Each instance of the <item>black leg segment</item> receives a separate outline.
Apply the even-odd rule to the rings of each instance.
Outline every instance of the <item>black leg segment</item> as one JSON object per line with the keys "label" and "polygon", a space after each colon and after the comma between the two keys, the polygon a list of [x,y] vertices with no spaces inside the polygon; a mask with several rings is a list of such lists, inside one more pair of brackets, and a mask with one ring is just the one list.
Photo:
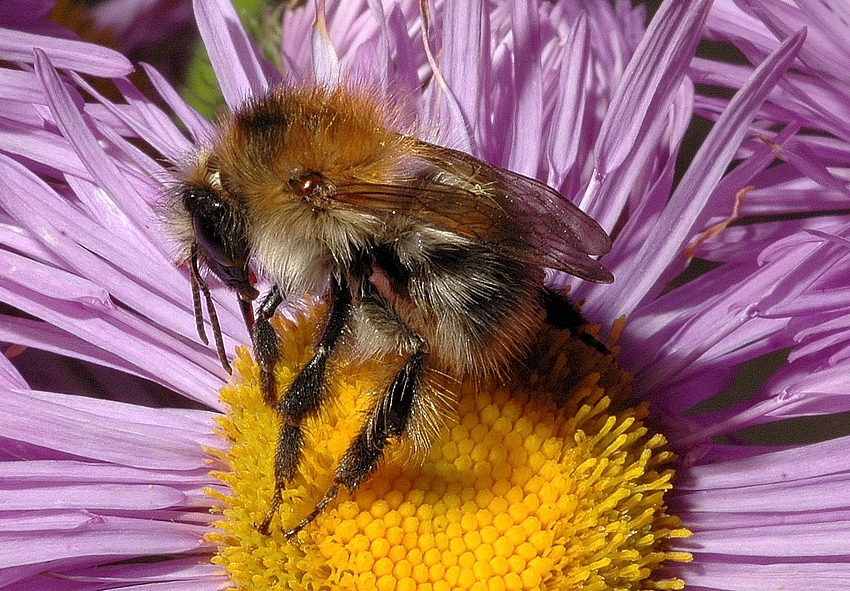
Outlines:
{"label": "black leg segment", "polygon": [[[351,314],[351,294],[345,281],[334,281],[332,285],[330,308],[323,333],[312,358],[302,369],[288,388],[276,403],[276,409],[282,422],[278,438],[274,464],[275,488],[271,508],[265,519],[258,527],[259,532],[268,533],[270,523],[280,504],[282,491],[286,484],[294,478],[299,464],[303,439],[301,424],[304,419],[317,411],[323,400],[327,362],[344,330]],[[260,326],[267,326],[274,342],[261,342],[255,338],[256,357],[260,360],[263,394],[269,402],[274,403],[275,390],[267,391],[267,386],[274,388],[274,367],[279,354],[277,338],[268,320],[278,304],[270,293],[261,307],[255,327],[255,335],[262,334],[263,338],[270,338]],[[264,312],[268,312],[268,318],[264,317]]]}
{"label": "black leg segment", "polygon": [[424,352],[416,351],[396,376],[383,399],[379,401],[360,433],[354,440],[343,457],[336,471],[335,480],[351,491],[363,481],[377,466],[390,439],[401,437],[406,430],[416,398],[419,392],[426,356]]}
{"label": "black leg segment", "polygon": [[266,296],[258,309],[252,337],[255,357],[260,368],[261,388],[265,401],[269,404],[274,404],[276,397],[276,387],[274,375],[274,369],[279,357],[279,348],[278,337],[271,324],[270,320],[283,299],[278,287],[274,286]]}
{"label": "black leg segment", "polygon": [[584,330],[588,322],[575,305],[568,297],[545,287],[540,298],[546,314],[546,322],[555,328],[561,330],[569,330],[575,338],[603,354],[609,354],[610,350],[606,346]]}
{"label": "black leg segment", "polygon": [[313,511],[292,529],[286,532],[286,536],[293,536],[314,520],[337,496],[340,486],[352,491],[376,469],[391,439],[401,437],[407,428],[417,397],[420,393],[423,375],[426,367],[427,354],[420,349],[413,354],[396,376],[381,400],[376,405],[361,431],[349,446],[336,471],[333,483]]}

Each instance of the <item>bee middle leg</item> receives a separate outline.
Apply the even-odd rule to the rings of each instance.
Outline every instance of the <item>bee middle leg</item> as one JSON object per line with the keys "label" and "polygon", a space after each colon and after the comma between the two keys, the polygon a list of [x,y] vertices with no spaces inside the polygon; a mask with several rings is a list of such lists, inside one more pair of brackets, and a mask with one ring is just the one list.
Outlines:
{"label": "bee middle leg", "polygon": [[[282,492],[286,484],[294,478],[300,460],[303,435],[301,424],[304,419],[318,410],[323,400],[327,362],[344,330],[351,313],[351,295],[345,281],[333,281],[331,291],[331,305],[323,332],[311,359],[300,371],[293,382],[276,403],[276,409],[281,419],[281,424],[274,459],[275,488],[270,509],[264,520],[257,528],[261,533],[268,534],[270,524],[280,505]],[[266,369],[271,373],[277,360],[277,342],[275,334],[275,356],[273,361],[265,370],[261,359],[261,376]],[[269,394],[265,389],[267,381],[263,379],[264,396],[269,400]],[[274,388],[273,373],[268,379]],[[257,357],[261,358],[262,354],[258,350]],[[255,350],[259,348],[255,338]],[[257,327],[261,324],[258,317]]]}
{"label": "bee middle leg", "polygon": [[546,313],[546,322],[558,330],[569,330],[578,340],[605,355],[609,354],[610,350],[601,342],[592,335],[584,330],[588,322],[573,302],[566,296],[548,288],[544,288],[541,297],[541,302]]}
{"label": "bee middle leg", "polygon": [[342,458],[335,472],[333,483],[311,513],[301,520],[299,524],[284,534],[288,537],[293,536],[316,519],[337,496],[341,485],[351,492],[375,471],[391,439],[398,439],[404,434],[408,427],[417,396],[421,390],[422,380],[427,364],[427,354],[421,346],[411,356],[395,377],[384,395],[375,406],[362,429],[349,446]]}
{"label": "bee middle leg", "polygon": [[266,403],[273,405],[276,399],[276,386],[274,374],[274,369],[279,357],[279,347],[278,338],[270,321],[283,299],[278,287],[274,286],[261,303],[257,312],[252,335],[254,354],[260,369],[261,390]]}

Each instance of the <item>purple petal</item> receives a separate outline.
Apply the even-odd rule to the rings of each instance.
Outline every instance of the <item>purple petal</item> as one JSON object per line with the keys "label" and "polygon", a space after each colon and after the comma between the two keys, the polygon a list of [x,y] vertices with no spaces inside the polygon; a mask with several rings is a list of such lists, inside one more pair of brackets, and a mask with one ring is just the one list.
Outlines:
{"label": "purple petal", "polygon": [[[171,85],[151,66],[142,63],[142,67],[150,79],[154,87],[176,116],[187,128],[196,142],[210,136],[213,128],[205,119],[185,102]],[[189,147],[184,147],[181,142],[176,149],[186,151]],[[169,155],[166,151],[162,153]]]}
{"label": "purple petal", "polygon": [[585,96],[586,90],[585,86],[590,58],[589,54],[590,48],[589,32],[586,15],[582,14],[572,26],[563,49],[556,98],[547,155],[550,170],[549,181],[554,187],[561,187],[567,174],[576,163],[581,145],[581,123],[585,116],[586,101]]}
{"label": "purple petal", "polygon": [[104,77],[119,77],[132,73],[134,69],[129,60],[120,53],[98,45],[67,39],[63,39],[0,28],[0,58],[13,62],[33,63],[35,59],[34,50],[44,52],[57,67],[95,76]]}
{"label": "purple petal", "polygon": [[701,214],[712,191],[722,176],[748,129],[748,124],[767,94],[792,61],[805,38],[806,34],[802,31],[781,45],[779,49],[758,68],[749,83],[738,92],[721,118],[710,132],[670,200],[670,205],[664,210],[653,231],[655,236],[664,237],[662,243],[646,242],[629,257],[629,266],[617,272],[618,281],[629,289],[609,289],[593,303],[595,309],[605,309],[612,318],[629,313],[649,294],[659,290],[676,270],[668,264],[675,260],[692,232],[693,225]]}
{"label": "purple petal", "polygon": [[750,561],[741,562],[739,558],[724,556],[719,558],[699,556],[699,568],[690,569],[687,574],[688,585],[695,589],[705,589],[731,591],[751,591],[755,589],[780,589],[784,591],[810,591],[814,589],[821,591],[845,591],[850,584],[846,562],[830,562],[829,559],[818,560],[807,557],[781,563],[769,564],[754,564]]}
{"label": "purple petal", "polygon": [[692,55],[699,38],[695,33],[701,28],[711,5],[709,1],[689,3],[668,2],[663,5],[652,21],[641,44],[629,64],[610,106],[610,110],[603,122],[596,148],[597,170],[599,175],[604,176],[623,162],[633,148],[647,119],[656,116],[651,112],[658,109],[657,105],[666,105],[680,84],[683,73]]}
{"label": "purple petal", "polygon": [[540,173],[540,139],[526,130],[543,128],[542,79],[540,59],[541,45],[538,14],[534,3],[513,2],[513,11],[511,17],[514,60],[513,85],[515,95],[514,100],[519,108],[513,119],[512,140],[507,165],[509,169],[527,176],[537,177]]}
{"label": "purple petal", "polygon": [[0,388],[26,388],[27,386],[26,381],[12,363],[6,355],[0,355]]}
{"label": "purple petal", "polygon": [[[191,591],[219,591],[226,583],[220,567],[212,564],[201,563],[196,556],[180,559],[174,559],[146,564],[135,563],[128,564],[99,565],[92,567],[83,567],[63,572],[63,577],[57,579],[60,584],[55,586],[45,586],[42,591],[67,591],[67,580],[86,581],[103,584],[109,584],[116,588],[136,586],[146,591],[167,591],[171,589]],[[45,576],[44,581],[46,585],[51,584]]]}
{"label": "purple petal", "polygon": [[231,3],[225,0],[195,0],[193,4],[198,26],[225,100],[232,109],[241,105],[247,97],[262,95],[269,87],[269,81],[261,65],[253,44],[242,27]]}
{"label": "purple petal", "polygon": [[[324,2],[320,0],[317,4],[318,15],[316,21],[316,26],[312,27],[311,36],[312,62],[314,76],[317,83],[322,85],[331,86],[337,84],[340,78],[340,65],[335,46],[331,40],[324,19]],[[360,30],[360,27],[352,27],[352,30]]]}
{"label": "purple petal", "polygon": [[213,448],[221,446],[221,442],[211,431],[214,413],[173,409],[151,409],[129,404],[42,392],[5,390],[4,395],[4,411],[0,417],[0,431],[15,440],[88,459],[142,468],[165,470],[209,470],[208,457],[201,451],[204,446]]}
{"label": "purple petal", "polygon": [[[489,135],[488,130],[493,124],[489,116],[491,105],[490,90],[493,83],[490,78],[492,74],[491,42],[489,16],[485,14],[483,3],[478,1],[449,3],[446,7],[447,11],[443,16],[443,23],[441,71],[446,81],[452,90],[452,95],[468,130],[475,130],[472,146],[477,146],[483,153],[493,157],[492,146],[482,145],[483,137]],[[499,153],[504,149],[504,145],[498,146]]]}
{"label": "purple petal", "polygon": [[[80,556],[115,559],[140,557],[140,549],[148,556],[176,555],[192,553],[208,546],[203,541],[203,535],[208,531],[206,527],[156,520],[98,516],[92,515],[90,519],[76,527],[64,529],[16,532],[8,529],[0,541],[0,568],[37,564],[56,563],[65,560],[79,561]],[[21,552],[21,548],[27,548],[28,552]]]}

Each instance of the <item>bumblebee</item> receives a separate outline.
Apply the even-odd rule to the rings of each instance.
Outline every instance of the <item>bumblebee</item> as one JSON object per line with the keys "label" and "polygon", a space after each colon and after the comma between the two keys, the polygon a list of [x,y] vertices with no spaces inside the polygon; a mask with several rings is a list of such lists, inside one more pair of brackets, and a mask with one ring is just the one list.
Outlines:
{"label": "bumblebee", "polygon": [[[593,282],[612,282],[612,274],[593,257],[610,251],[611,239],[596,222],[543,182],[488,164],[462,152],[428,143],[403,131],[393,110],[374,93],[344,86],[336,88],[284,86],[248,102],[222,120],[214,137],[177,167],[170,197],[174,223],[190,273],[196,319],[202,335],[201,293],[205,296],[220,358],[227,363],[203,268],[236,292],[252,340],[264,397],[282,419],[274,462],[275,492],[269,513],[258,529],[267,533],[285,486],[297,473],[303,442],[302,423],[319,410],[327,397],[326,371],[343,345],[356,359],[391,354],[404,360],[392,375],[336,468],[332,485],[312,512],[286,533],[290,537],[311,522],[334,500],[341,486],[351,491],[374,472],[391,441],[406,438],[425,450],[439,421],[435,379],[440,374],[483,381],[506,378],[510,364],[523,358],[544,323],[577,330],[586,322],[570,300],[544,286],[544,268],[560,270]],[[278,338],[269,320],[286,297],[308,294],[324,296],[329,306],[312,358],[280,396],[273,371],[279,357]],[[272,284],[254,313],[253,301],[259,297],[254,274]]]}

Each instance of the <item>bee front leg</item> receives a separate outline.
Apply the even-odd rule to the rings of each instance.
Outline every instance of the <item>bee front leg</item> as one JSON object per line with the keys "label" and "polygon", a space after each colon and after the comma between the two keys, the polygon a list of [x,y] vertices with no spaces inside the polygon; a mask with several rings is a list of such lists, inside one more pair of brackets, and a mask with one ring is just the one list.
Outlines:
{"label": "bee front leg", "polygon": [[377,468],[390,439],[400,438],[407,429],[416,400],[421,390],[422,380],[426,368],[427,354],[420,346],[412,355],[396,376],[386,392],[376,405],[361,431],[352,442],[342,458],[334,476],[334,482],[311,513],[296,526],[284,534],[288,537],[293,536],[313,521],[337,496],[340,486],[344,486],[350,493]]}
{"label": "bee front leg", "polygon": [[351,294],[345,281],[336,281],[332,283],[330,308],[322,336],[315,349],[313,357],[301,370],[293,382],[277,402],[276,408],[282,423],[280,428],[274,461],[275,487],[271,507],[265,519],[258,527],[258,531],[268,535],[270,524],[280,505],[282,489],[294,478],[300,458],[303,436],[301,424],[304,419],[319,409],[322,402],[325,386],[325,373],[327,362],[345,328],[351,313]]}

